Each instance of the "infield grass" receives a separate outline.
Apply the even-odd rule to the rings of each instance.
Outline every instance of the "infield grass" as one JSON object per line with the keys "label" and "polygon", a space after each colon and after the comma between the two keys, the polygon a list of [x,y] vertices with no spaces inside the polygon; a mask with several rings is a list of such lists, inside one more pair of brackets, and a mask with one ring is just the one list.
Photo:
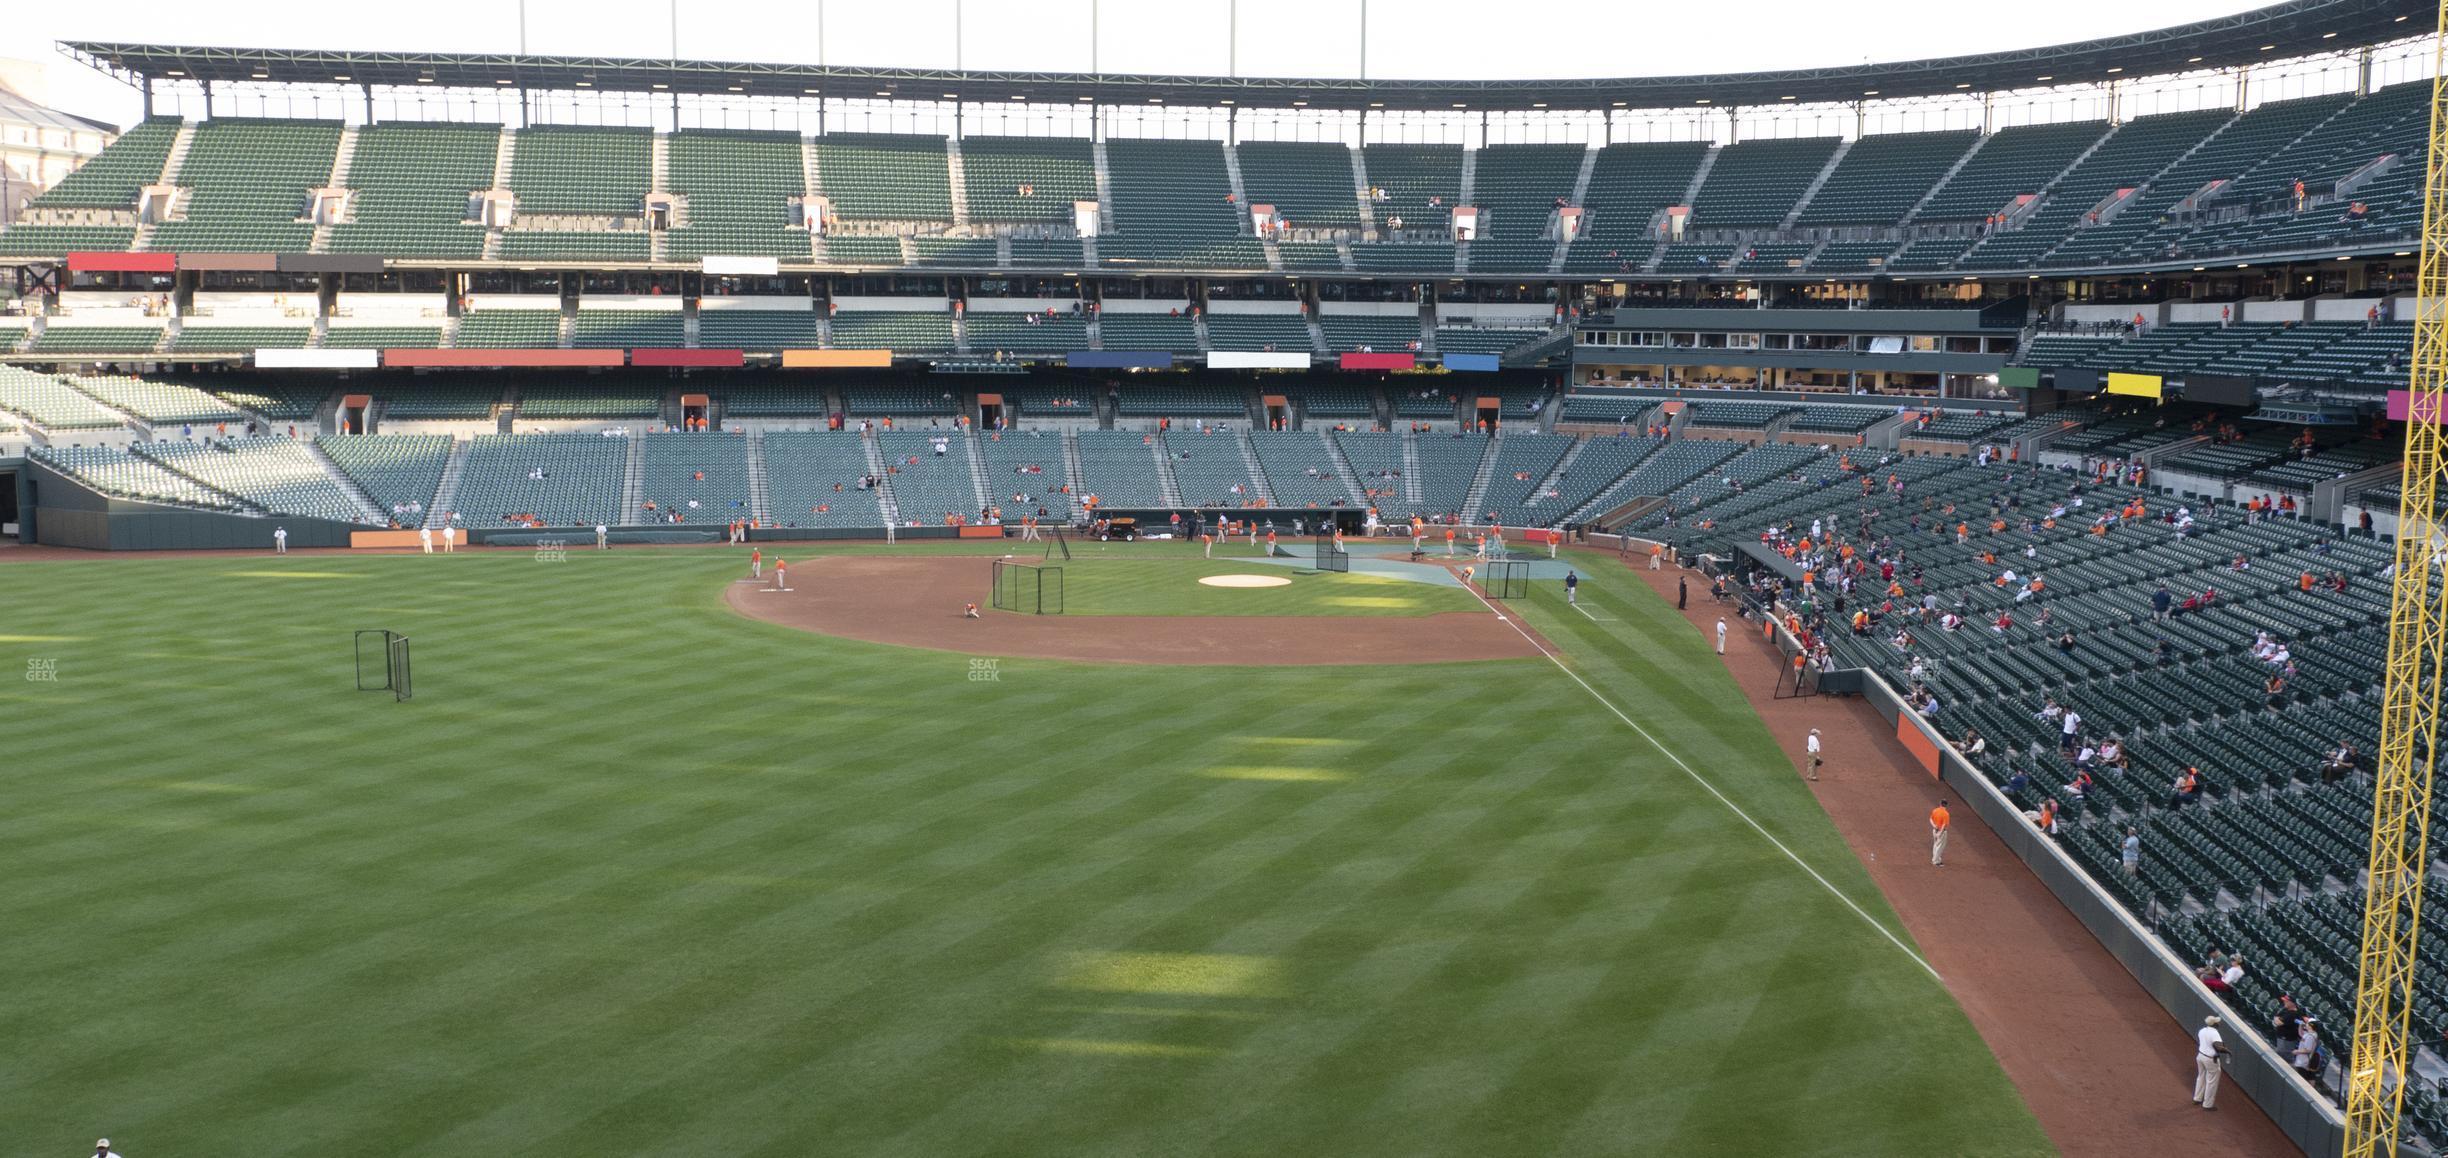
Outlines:
{"label": "infield grass", "polygon": [[[720,602],[744,552],[575,552],[555,566],[520,555],[150,559],[0,564],[0,716],[10,723],[0,774],[0,968],[11,1002],[0,1031],[0,1129],[13,1153],[72,1153],[102,1134],[128,1155],[1070,1155],[2043,1154],[2049,1146],[1959,1009],[1920,966],[1543,661],[1377,668],[1162,668],[965,659],[818,637],[734,616]],[[1898,925],[1698,637],[1629,579],[1585,583],[1581,595],[1620,623],[1588,624],[1543,583],[1518,608],[1600,690],[1628,708],[1889,930]],[[418,697],[405,705],[350,689],[349,631],[386,626],[413,637]]]}

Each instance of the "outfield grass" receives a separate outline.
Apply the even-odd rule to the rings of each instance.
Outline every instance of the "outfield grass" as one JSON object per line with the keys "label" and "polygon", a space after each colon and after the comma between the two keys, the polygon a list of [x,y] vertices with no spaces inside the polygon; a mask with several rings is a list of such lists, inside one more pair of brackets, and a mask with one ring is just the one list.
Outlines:
{"label": "outfield grass", "polygon": [[[1312,616],[1412,616],[1480,610],[1477,599],[1463,588],[1368,574],[1327,574],[1277,565],[1193,558],[1111,557],[1082,556],[1063,564],[1066,615]],[[1289,580],[1287,587],[1229,588],[1199,584],[1200,576],[1253,575]]]}
{"label": "outfield grass", "polygon": [[[1385,668],[1111,668],[1006,659],[987,683],[961,658],[816,637],[731,615],[719,596],[740,565],[731,551],[631,551],[540,565],[521,555],[152,559],[0,565],[0,716],[12,725],[0,779],[0,967],[12,1002],[0,1026],[0,1128],[16,1153],[70,1153],[104,1133],[126,1154],[830,1154],[2039,1154],[2049,1147],[1960,1011],[1920,966],[1542,661]],[[1543,585],[1518,609],[1572,660],[1889,929],[1897,924],[1698,638],[1649,594],[1599,579],[1581,597],[1621,623],[1588,624]],[[414,637],[418,698],[404,705],[349,689],[348,631],[376,625]],[[55,661],[56,683],[20,680],[29,660]]]}

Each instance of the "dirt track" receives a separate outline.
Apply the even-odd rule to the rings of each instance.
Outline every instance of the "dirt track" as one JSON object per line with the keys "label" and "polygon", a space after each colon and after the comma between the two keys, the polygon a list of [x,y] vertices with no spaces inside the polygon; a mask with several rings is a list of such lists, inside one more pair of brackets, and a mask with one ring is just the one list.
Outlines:
{"label": "dirt track", "polygon": [[990,557],[830,555],[792,564],[790,592],[772,591],[769,584],[734,583],[725,594],[729,604],[744,615],[796,628],[866,641],[982,655],[1173,665],[1407,664],[1538,657],[1538,651],[1506,622],[1480,611],[1415,617],[1224,616],[1220,617],[1042,616],[983,611],[980,619],[963,618],[964,603],[981,600],[991,585]]}
{"label": "dirt track", "polygon": [[[1726,663],[1751,703],[1790,755],[1802,752],[1809,728],[1821,728],[1825,766],[1812,790],[2024,1097],[2052,1141],[2068,1155],[2220,1156],[2299,1155],[2291,1141],[2234,1085],[2222,1086],[2216,1113],[2204,1113],[2188,1101],[2193,1076],[2191,1027],[2178,1025],[1967,807],[1960,805],[1943,869],[1928,865],[1927,813],[1942,792],[1872,706],[1857,698],[1775,699],[1781,656],[1756,632],[1741,631],[1730,636]],[[1713,624],[1720,611],[1698,581],[1686,618],[1696,631]],[[1667,599],[1674,599],[1676,572],[1630,568]],[[2230,1020],[2230,1034],[2253,1030]],[[1612,554],[1584,552],[1594,564]]]}

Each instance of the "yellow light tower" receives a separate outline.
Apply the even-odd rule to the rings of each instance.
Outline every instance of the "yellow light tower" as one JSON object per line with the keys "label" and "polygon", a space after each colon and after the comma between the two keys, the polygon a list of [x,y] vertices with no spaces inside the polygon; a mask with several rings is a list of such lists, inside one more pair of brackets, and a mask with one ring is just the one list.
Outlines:
{"label": "yellow light tower", "polygon": [[[2362,949],[2347,1082],[2345,1153],[2350,1158],[2393,1158],[2397,1151],[2420,925],[2440,699],[2439,680],[2448,670],[2448,584],[2439,583],[2448,549],[2438,514],[2439,481],[2448,461],[2443,455],[2443,418],[2448,416],[2448,231],[2448,105],[2446,39],[2435,40],[2433,89],[2403,479],[2382,712]],[[2448,28],[2448,0],[2442,0],[2440,28]]]}

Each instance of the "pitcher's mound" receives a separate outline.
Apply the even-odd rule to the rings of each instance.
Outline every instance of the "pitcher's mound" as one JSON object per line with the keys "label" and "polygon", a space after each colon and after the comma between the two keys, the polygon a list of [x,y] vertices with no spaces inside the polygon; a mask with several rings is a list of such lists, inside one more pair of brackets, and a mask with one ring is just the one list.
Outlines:
{"label": "pitcher's mound", "polygon": [[1263,588],[1287,586],[1292,582],[1287,577],[1244,574],[1230,574],[1201,577],[1197,582],[1203,585],[1226,588]]}

